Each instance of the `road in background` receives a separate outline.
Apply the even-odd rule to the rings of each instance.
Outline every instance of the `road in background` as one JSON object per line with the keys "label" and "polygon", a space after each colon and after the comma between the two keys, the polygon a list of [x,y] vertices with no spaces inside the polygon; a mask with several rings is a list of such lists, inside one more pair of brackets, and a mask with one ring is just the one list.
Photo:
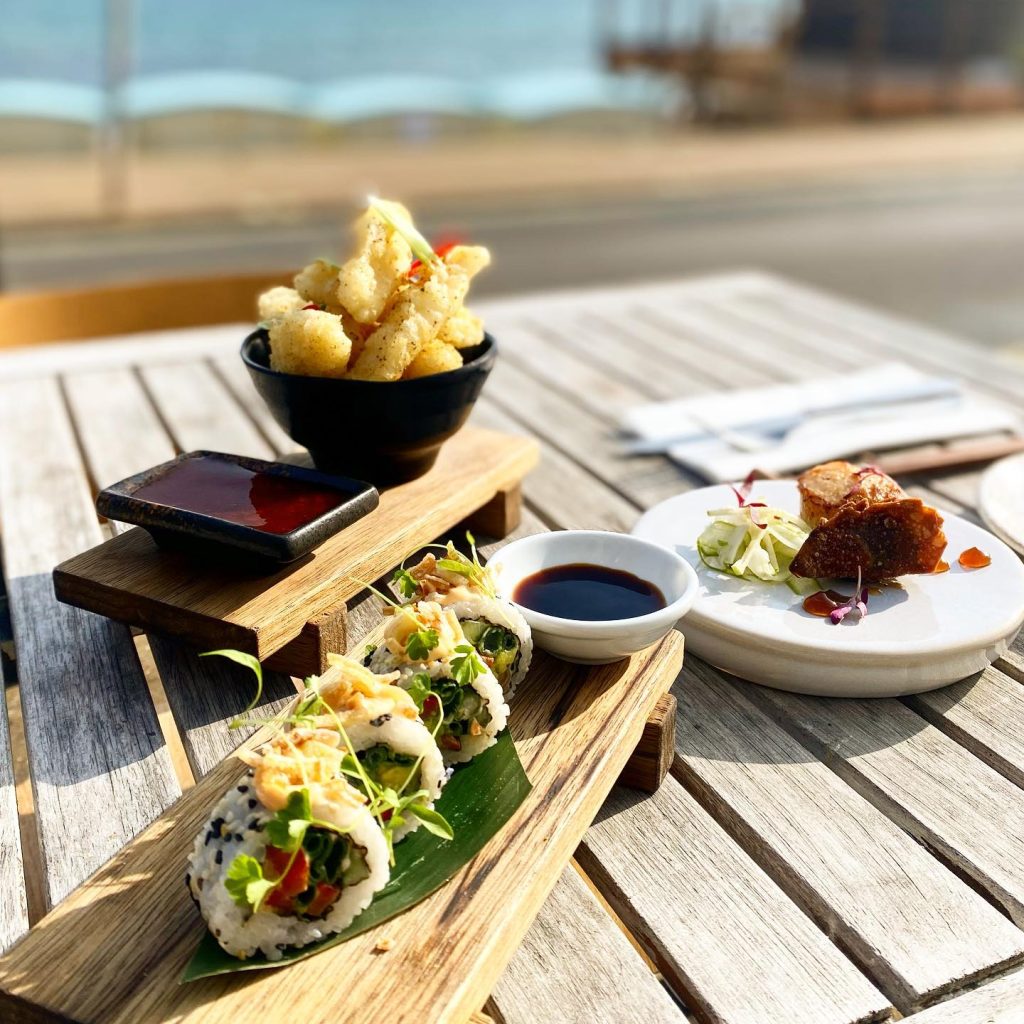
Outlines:
{"label": "road in background", "polygon": [[[454,234],[487,243],[495,254],[495,265],[474,289],[479,296],[580,285],[637,281],[740,268],[765,268],[900,313],[996,347],[1024,341],[1024,177],[1010,172],[947,170],[931,178],[901,175],[849,183],[747,190],[726,194],[648,195],[628,201],[592,199],[479,201],[455,206],[449,203],[419,204],[418,218],[431,237]],[[286,220],[240,221],[210,218],[118,225],[7,229],[0,237],[0,272],[5,287],[39,287],[296,266],[317,255],[338,255],[345,241],[340,213],[333,210],[297,215]]]}

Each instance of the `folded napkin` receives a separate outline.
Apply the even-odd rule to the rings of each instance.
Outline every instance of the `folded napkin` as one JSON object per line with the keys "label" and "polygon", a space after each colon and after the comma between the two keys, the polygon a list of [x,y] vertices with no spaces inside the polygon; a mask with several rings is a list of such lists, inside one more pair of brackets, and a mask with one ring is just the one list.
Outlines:
{"label": "folded napkin", "polygon": [[843,411],[856,412],[868,405],[879,405],[958,395],[961,389],[956,382],[927,375],[903,363],[893,362],[877,365],[857,372],[836,374],[789,384],[706,394],[693,398],[657,402],[632,407],[624,411],[620,420],[621,429],[637,440],[626,446],[633,451],[666,451],[673,444],[704,439],[729,431],[750,431],[773,434],[794,428],[809,417]]}
{"label": "folded napkin", "polygon": [[780,439],[766,439],[764,448],[742,451],[721,436],[673,445],[667,451],[673,460],[713,482],[729,482],[743,479],[754,470],[775,474],[802,470],[815,464],[860,453],[999,432],[1020,430],[1020,420],[1012,411],[991,401],[965,396],[959,399],[925,402],[901,407],[891,406],[876,408],[868,414],[813,417]]}
{"label": "folded napkin", "polygon": [[971,396],[954,380],[931,376],[900,362],[789,384],[708,394],[694,398],[646,404],[624,411],[619,424],[627,435],[626,450],[634,452],[666,452],[671,458],[709,480],[723,482],[739,480],[755,469],[774,474],[800,470],[816,463],[863,452],[1021,429],[1019,416],[989,399]]}

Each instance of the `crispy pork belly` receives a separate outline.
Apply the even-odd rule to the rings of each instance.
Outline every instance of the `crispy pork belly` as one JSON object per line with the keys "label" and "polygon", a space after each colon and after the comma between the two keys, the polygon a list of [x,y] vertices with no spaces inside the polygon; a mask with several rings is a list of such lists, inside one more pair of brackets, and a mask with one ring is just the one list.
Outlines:
{"label": "crispy pork belly", "polygon": [[858,467],[846,461],[834,461],[811,468],[799,477],[798,483],[801,499],[801,516],[808,525],[814,527],[853,500],[858,500],[865,505],[877,502],[897,500],[908,496],[893,479],[872,466]]}
{"label": "crispy pork belly", "polygon": [[814,528],[790,565],[795,576],[815,578],[856,578],[859,570],[863,582],[876,582],[908,574],[929,573],[935,569],[947,544],[939,514],[919,499],[911,498],[892,479],[873,467],[858,468],[846,462],[831,462],[809,470],[799,478],[802,517]]}

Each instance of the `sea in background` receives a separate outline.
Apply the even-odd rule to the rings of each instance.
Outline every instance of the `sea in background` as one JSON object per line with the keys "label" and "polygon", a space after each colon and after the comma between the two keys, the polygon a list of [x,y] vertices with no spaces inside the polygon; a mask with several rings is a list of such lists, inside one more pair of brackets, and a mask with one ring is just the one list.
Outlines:
{"label": "sea in background", "polygon": [[[374,0],[141,0],[123,3],[133,14],[130,74],[142,76],[195,70],[238,70],[263,72],[309,82],[384,74],[427,75],[483,80],[494,74],[601,70],[600,0]],[[104,28],[107,5],[103,0],[4,0],[0,25],[0,78],[28,78],[100,86],[104,76]],[[670,6],[672,35],[681,38],[695,34],[712,11],[723,36],[751,43],[768,37],[780,11],[793,5],[794,0],[678,0]],[[663,0],[618,0],[616,27],[627,38],[659,38]]]}

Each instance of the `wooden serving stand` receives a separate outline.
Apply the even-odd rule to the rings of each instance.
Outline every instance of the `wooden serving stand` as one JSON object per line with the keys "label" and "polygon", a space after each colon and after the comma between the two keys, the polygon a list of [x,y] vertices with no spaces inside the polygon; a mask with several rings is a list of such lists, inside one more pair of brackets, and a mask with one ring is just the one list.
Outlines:
{"label": "wooden serving stand", "polygon": [[169,810],[45,918],[0,961],[0,1019],[17,1024],[154,1024],[172,1019],[179,1024],[228,1024],[255,1019],[264,1024],[291,1024],[298,1019],[366,1024],[464,1024],[483,1004],[640,739],[646,722],[662,701],[682,665],[683,637],[674,631],[657,644],[626,661],[599,667],[573,666],[540,653],[513,700],[510,727],[533,789],[508,823],[475,858],[440,889],[402,915],[315,956],[277,969],[238,973],[181,985],[180,977],[205,929],[181,881],[192,842],[218,799],[241,776],[240,762],[230,757],[185,793]]}
{"label": "wooden serving stand", "polygon": [[346,602],[393,567],[406,555],[462,523],[472,530],[500,539],[518,526],[521,504],[521,480],[539,459],[535,440],[467,426],[445,444],[434,467],[425,476],[382,492],[378,509],[328,540],[310,554],[267,575],[256,575],[243,569],[203,562],[197,570],[196,557],[159,548],[144,529],[131,529],[58,565],[53,573],[56,596],[62,601],[144,629],[167,634],[202,649],[233,648],[256,655],[269,668],[302,677],[324,671],[327,652],[347,650]]}

